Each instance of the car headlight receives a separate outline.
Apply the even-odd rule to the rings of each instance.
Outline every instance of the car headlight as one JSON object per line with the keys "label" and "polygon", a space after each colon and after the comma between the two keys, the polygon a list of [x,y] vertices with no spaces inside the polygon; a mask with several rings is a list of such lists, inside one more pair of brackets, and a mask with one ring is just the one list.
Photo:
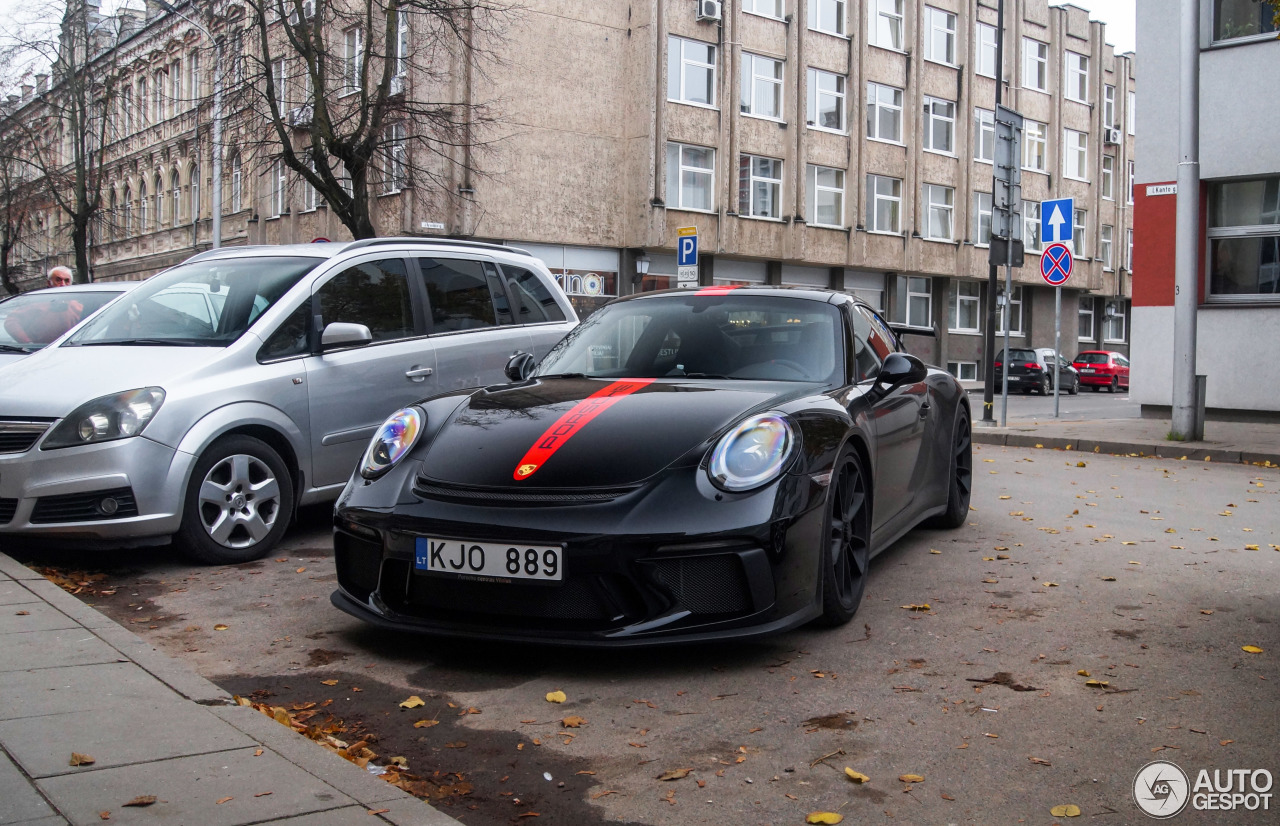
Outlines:
{"label": "car headlight", "polygon": [[52,430],[42,445],[42,449],[56,449],[128,438],[139,435],[153,418],[165,399],[164,389],[157,387],[147,387],[104,396],[82,405],[67,416]]}
{"label": "car headlight", "polygon": [[396,412],[381,425],[364,454],[359,470],[361,477],[370,480],[377,479],[387,472],[412,449],[422,431],[426,416],[421,409],[414,407],[406,407]]}
{"label": "car headlight", "polygon": [[795,443],[794,431],[788,419],[778,413],[752,416],[723,436],[714,449],[708,467],[708,473],[713,483],[722,489],[733,492],[750,490],[770,482],[779,475],[791,454]]}

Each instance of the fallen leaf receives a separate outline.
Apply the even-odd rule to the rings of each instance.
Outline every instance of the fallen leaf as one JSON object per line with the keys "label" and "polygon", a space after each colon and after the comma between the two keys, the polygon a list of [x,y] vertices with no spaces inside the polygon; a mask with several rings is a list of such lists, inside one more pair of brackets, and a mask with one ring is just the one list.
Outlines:
{"label": "fallen leaf", "polygon": [[564,718],[561,722],[562,728],[577,728],[587,723],[585,718],[576,715]]}
{"label": "fallen leaf", "polygon": [[939,550],[935,549],[930,549],[930,554],[939,554],[943,553]]}
{"label": "fallen leaf", "polygon": [[1134,541],[1122,541],[1121,545],[1128,545],[1132,546],[1138,544]]}
{"label": "fallen leaf", "polygon": [[806,824],[838,824],[842,822],[843,816],[837,813],[816,811],[808,814],[806,820]]}
{"label": "fallen leaf", "polygon": [[391,810],[387,808],[381,808],[379,809],[374,809],[368,810],[368,815],[375,816],[381,814],[386,813]]}
{"label": "fallen leaf", "polygon": [[430,719],[417,720],[413,725],[414,728],[426,728],[440,724],[438,720]]}
{"label": "fallen leaf", "polygon": [[1101,578],[1101,581],[1109,582],[1113,582],[1117,581],[1115,576],[1106,576]]}
{"label": "fallen leaf", "polygon": [[845,767],[844,772],[854,783],[861,784],[869,782],[870,778],[866,775],[854,770],[849,767]]}
{"label": "fallen leaf", "polygon": [[158,801],[155,795],[140,795],[121,805],[128,807],[144,807],[152,805]]}
{"label": "fallen leaf", "polygon": [[1089,677],[1091,676],[1090,672],[1084,669],[1076,671],[1078,676]]}
{"label": "fallen leaf", "polygon": [[1073,804],[1054,806],[1050,810],[1050,814],[1055,817],[1076,817],[1080,815],[1081,811],[1079,807]]}
{"label": "fallen leaf", "polygon": [[80,753],[72,752],[69,764],[71,766],[92,765],[97,761],[90,755]]}
{"label": "fallen leaf", "polygon": [[215,631],[223,631],[228,630],[229,626],[225,624],[217,624],[213,627]]}
{"label": "fallen leaf", "polygon": [[229,802],[235,798],[231,796],[227,796],[215,801],[215,805],[220,805],[224,803]]}
{"label": "fallen leaf", "polygon": [[17,616],[29,616],[30,612],[26,610],[20,610],[14,613]]}
{"label": "fallen leaf", "polygon": [[1220,746],[1226,746],[1230,744],[1234,743],[1234,740],[1228,739],[1219,741]]}
{"label": "fallen leaf", "polygon": [[671,781],[686,778],[693,770],[693,768],[681,768],[666,771],[655,777],[660,781]]}
{"label": "fallen leaf", "polygon": [[425,702],[418,695],[413,695],[398,705],[402,708],[412,709],[424,706]]}
{"label": "fallen leaf", "polygon": [[1041,586],[1048,587],[1059,587],[1057,582],[1043,582]]}
{"label": "fallen leaf", "polygon": [[1263,653],[1263,649],[1257,646],[1253,645],[1246,645],[1241,647],[1243,652],[1254,654]]}
{"label": "fallen leaf", "polygon": [[593,776],[597,773],[593,770],[581,770],[577,772],[576,771],[575,775],[584,775]]}
{"label": "fallen leaf", "polygon": [[274,791],[268,791],[264,792],[255,793],[254,796],[256,798],[258,798],[272,795]]}
{"label": "fallen leaf", "polygon": [[1036,765],[1051,766],[1051,762],[1040,758],[1034,757],[1028,757],[1030,762]]}
{"label": "fallen leaf", "polygon": [[258,756],[262,756],[264,753],[264,749],[260,748],[259,748],[257,749],[256,749],[253,756],[258,757]]}
{"label": "fallen leaf", "polygon": [[930,605],[926,603],[924,604],[912,604],[900,606],[901,608],[916,612],[925,612],[930,611]]}
{"label": "fallen leaf", "polygon": [[1202,609],[1201,608],[1200,613],[1204,615],[1210,615],[1214,614],[1214,610],[1208,609]]}
{"label": "fallen leaf", "polygon": [[321,683],[327,686],[332,686],[337,685],[339,681],[336,679],[331,679],[327,680],[322,680]]}
{"label": "fallen leaf", "polygon": [[1085,685],[1091,687],[1105,688],[1105,687],[1109,686],[1109,682],[1095,679],[1091,679],[1086,681]]}
{"label": "fallen leaf", "polygon": [[1255,544],[1246,544],[1245,547],[1246,550],[1255,551],[1259,550],[1259,546]]}
{"label": "fallen leaf", "polygon": [[954,801],[956,799],[944,792],[940,794],[942,799],[950,801]]}
{"label": "fallen leaf", "polygon": [[567,696],[563,691],[557,690],[546,694],[545,698],[547,702],[556,703],[558,704],[566,702]]}
{"label": "fallen leaf", "polygon": [[923,776],[916,774],[904,774],[899,776],[899,781],[906,783],[917,783],[924,782],[925,778]]}
{"label": "fallen leaf", "polygon": [[108,811],[99,811],[98,815],[100,819],[105,821],[110,819],[111,813]]}

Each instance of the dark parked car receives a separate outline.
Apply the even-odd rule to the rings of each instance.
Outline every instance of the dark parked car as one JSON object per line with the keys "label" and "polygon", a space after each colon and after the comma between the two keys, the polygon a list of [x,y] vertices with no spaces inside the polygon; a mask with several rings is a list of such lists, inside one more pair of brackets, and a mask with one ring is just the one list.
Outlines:
{"label": "dark parked car", "polygon": [[604,306],[561,341],[534,371],[532,358],[519,353],[508,366],[509,384],[436,395],[396,412],[377,433],[335,509],[335,554],[339,587],[331,599],[341,609],[379,626],[454,636],[613,646],[751,636],[778,632],[816,619],[833,626],[850,620],[864,594],[870,558],[924,519],[955,528],[968,518],[972,466],[969,403],[956,378],[903,352],[895,335],[869,307],[851,296],[823,290],[713,287],[629,296]]}
{"label": "dark parked car", "polygon": [[1104,387],[1113,393],[1121,388],[1129,390],[1130,362],[1123,354],[1112,351],[1083,351],[1076,356],[1072,364],[1079,371],[1081,383],[1097,391]]}
{"label": "dark parked car", "polygon": [[[1003,350],[997,358],[995,365],[995,380],[997,385],[1002,384],[1004,365],[1009,362],[1009,391],[1019,390],[1024,394],[1037,391],[1044,395],[1052,393],[1054,384],[1054,352],[1052,348],[1023,349],[1010,348],[1010,359],[1006,359]],[[1080,378],[1069,362],[1059,354],[1062,392],[1073,395],[1079,392]]]}

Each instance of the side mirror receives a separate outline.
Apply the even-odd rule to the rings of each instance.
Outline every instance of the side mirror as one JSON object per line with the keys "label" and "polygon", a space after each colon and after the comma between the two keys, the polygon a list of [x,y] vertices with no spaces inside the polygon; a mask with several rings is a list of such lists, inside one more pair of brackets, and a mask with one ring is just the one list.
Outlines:
{"label": "side mirror", "polygon": [[362,324],[334,322],[325,327],[321,336],[321,351],[326,352],[343,348],[366,346],[372,342],[372,334],[368,327]]}
{"label": "side mirror", "polygon": [[524,352],[517,352],[511,356],[505,367],[505,374],[511,382],[520,382],[526,380],[532,373],[536,364],[532,355]]}
{"label": "side mirror", "polygon": [[924,380],[929,370],[918,357],[908,354],[897,352],[890,354],[885,360],[876,379],[876,384],[890,388],[907,383],[914,383]]}

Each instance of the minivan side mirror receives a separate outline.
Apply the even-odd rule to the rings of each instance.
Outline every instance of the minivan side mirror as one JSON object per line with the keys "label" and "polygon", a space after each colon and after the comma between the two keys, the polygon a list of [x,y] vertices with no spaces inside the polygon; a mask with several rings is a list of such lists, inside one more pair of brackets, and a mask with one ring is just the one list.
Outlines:
{"label": "minivan side mirror", "polygon": [[877,386],[883,386],[887,389],[906,383],[915,383],[925,379],[928,371],[924,363],[916,356],[898,352],[890,354],[885,360],[876,379]]}
{"label": "minivan side mirror", "polygon": [[531,354],[523,352],[515,352],[508,361],[505,368],[505,374],[510,381],[515,382],[525,381],[532,373],[536,365],[534,358]]}
{"label": "minivan side mirror", "polygon": [[336,349],[366,346],[372,342],[372,333],[366,325],[361,324],[338,322],[332,322],[325,327],[321,336],[321,352],[328,352]]}

